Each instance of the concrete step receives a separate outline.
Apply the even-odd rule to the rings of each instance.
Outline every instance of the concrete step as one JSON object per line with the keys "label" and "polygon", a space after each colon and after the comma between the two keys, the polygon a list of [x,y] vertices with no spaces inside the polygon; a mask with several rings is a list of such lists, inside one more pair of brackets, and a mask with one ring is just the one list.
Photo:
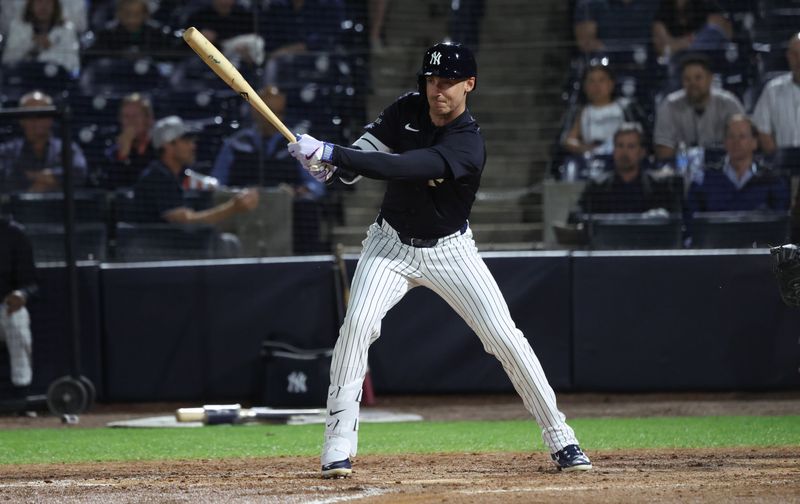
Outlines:
{"label": "concrete step", "polygon": [[505,223],[503,224],[493,223],[491,224],[476,224],[471,226],[476,242],[481,243],[502,243],[515,242],[538,241],[542,239],[542,223]]}
{"label": "concrete step", "polygon": [[486,204],[487,203],[474,205],[469,219],[471,225],[502,223],[519,223],[523,222],[523,209],[520,205],[503,202],[502,203]]}

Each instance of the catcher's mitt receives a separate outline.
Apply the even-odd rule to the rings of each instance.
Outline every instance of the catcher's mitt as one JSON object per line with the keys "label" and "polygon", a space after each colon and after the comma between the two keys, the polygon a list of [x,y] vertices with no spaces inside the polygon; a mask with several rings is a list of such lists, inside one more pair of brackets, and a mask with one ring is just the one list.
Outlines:
{"label": "catcher's mitt", "polygon": [[781,296],[784,302],[790,306],[800,307],[800,247],[790,244],[770,248],[774,263],[774,272],[778,281]]}

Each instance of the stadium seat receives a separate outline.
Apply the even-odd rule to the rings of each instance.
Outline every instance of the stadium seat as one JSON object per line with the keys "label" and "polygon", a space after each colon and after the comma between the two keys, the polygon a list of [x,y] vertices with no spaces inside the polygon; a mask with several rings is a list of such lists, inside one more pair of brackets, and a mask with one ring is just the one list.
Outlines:
{"label": "stadium seat", "polygon": [[671,249],[682,248],[682,222],[679,216],[673,215],[662,217],[646,217],[638,213],[630,214],[621,213],[617,214],[583,214],[580,219],[583,223],[587,233],[590,249]]}
{"label": "stadium seat", "polygon": [[43,63],[36,61],[22,61],[13,65],[3,65],[2,72],[2,85],[3,93],[17,98],[34,89],[38,89],[56,98],[64,92],[69,92],[76,86],[77,80],[62,66],[51,63]]}
{"label": "stadium seat", "polygon": [[[35,224],[53,224],[62,225],[64,216],[64,195],[60,192],[50,192],[46,193],[17,193],[10,196],[8,206],[8,212],[12,214],[14,219],[26,225]],[[74,195],[75,219],[77,223],[106,223],[109,213],[109,202],[105,192],[97,190],[77,190]]]}
{"label": "stadium seat", "polygon": [[217,90],[211,89],[191,90],[176,90],[168,89],[153,95],[153,105],[159,117],[171,115],[177,115],[186,120],[201,119],[218,116],[222,117],[224,121],[240,120],[242,107],[246,102],[230,88]]}
{"label": "stadium seat", "polygon": [[[62,224],[31,224],[25,226],[25,231],[31,241],[36,262],[42,262],[65,261],[66,234]],[[107,232],[105,223],[79,223],[74,226],[75,260],[88,260],[105,261],[107,256]]]}
{"label": "stadium seat", "polygon": [[85,93],[77,92],[69,94],[68,101],[75,126],[73,132],[79,130],[81,126],[95,124],[102,128],[112,126],[116,126],[118,122],[119,107],[123,94],[106,91],[104,92],[97,92]]}
{"label": "stadium seat", "polygon": [[196,226],[158,223],[150,224],[120,222],[116,224],[115,235],[114,258],[120,261],[147,261],[168,260],[207,259],[215,257],[215,246],[216,232],[213,227],[204,225]]}
{"label": "stadium seat", "polygon": [[163,85],[167,82],[160,74],[155,61],[145,58],[134,60],[107,58],[100,58],[89,63],[82,73],[79,86],[84,94],[95,94],[100,92],[123,93],[128,93],[152,89]]}
{"label": "stadium seat", "polygon": [[692,247],[701,249],[714,248],[753,248],[775,246],[786,242],[789,232],[789,216],[784,212],[699,212],[692,216],[691,225]]}

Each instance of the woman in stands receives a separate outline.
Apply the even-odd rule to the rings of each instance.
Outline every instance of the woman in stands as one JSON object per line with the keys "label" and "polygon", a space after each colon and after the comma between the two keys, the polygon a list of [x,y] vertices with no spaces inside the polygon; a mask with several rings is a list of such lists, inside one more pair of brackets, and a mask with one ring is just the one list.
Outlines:
{"label": "woman in stands", "polygon": [[79,44],[77,35],[72,23],[64,20],[60,0],[27,0],[25,7],[22,22],[11,23],[5,49],[2,56],[2,64],[10,65],[25,61],[37,61],[43,63],[53,63],[61,66],[70,73],[75,74],[79,71]]}
{"label": "woman in stands", "polygon": [[624,98],[614,98],[615,80],[608,66],[600,64],[593,64],[587,68],[583,80],[583,92],[586,98],[586,104],[575,117],[574,121],[562,144],[569,153],[576,155],[581,155],[587,152],[595,154],[610,154],[613,149],[613,138],[614,134],[623,122],[638,120],[632,110],[632,102]]}

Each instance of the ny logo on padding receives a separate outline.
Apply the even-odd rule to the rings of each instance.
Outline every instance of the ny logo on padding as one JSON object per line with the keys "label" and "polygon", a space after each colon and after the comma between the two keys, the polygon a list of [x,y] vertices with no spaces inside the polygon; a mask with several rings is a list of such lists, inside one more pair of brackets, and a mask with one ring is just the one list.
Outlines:
{"label": "ny logo on padding", "polygon": [[440,63],[441,53],[437,51],[432,53],[431,56],[429,63],[431,65],[439,65]]}
{"label": "ny logo on padding", "polygon": [[307,393],[308,391],[306,383],[307,379],[306,374],[300,371],[293,371],[287,376],[288,381],[287,392],[290,393]]}

